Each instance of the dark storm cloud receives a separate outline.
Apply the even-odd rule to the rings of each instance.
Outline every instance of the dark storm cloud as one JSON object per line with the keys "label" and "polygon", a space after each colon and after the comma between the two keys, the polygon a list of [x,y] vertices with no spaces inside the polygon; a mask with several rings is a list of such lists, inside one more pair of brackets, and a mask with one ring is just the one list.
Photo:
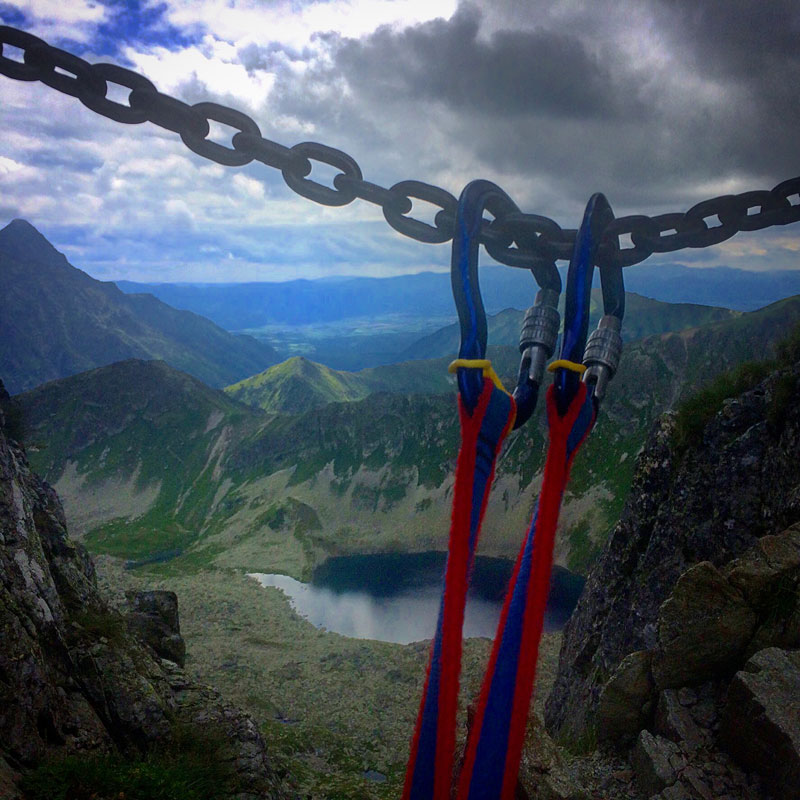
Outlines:
{"label": "dark storm cloud", "polygon": [[543,114],[557,117],[582,118],[644,113],[644,106],[638,102],[636,81],[632,75],[619,72],[590,52],[581,40],[568,32],[538,28],[530,30],[500,30],[485,39],[481,37],[481,14],[474,6],[464,6],[449,20],[439,19],[397,32],[384,27],[365,39],[345,41],[336,54],[336,64],[352,86],[374,98],[397,92],[404,97],[440,101],[458,110],[512,117]]}
{"label": "dark storm cloud", "polygon": [[682,43],[690,49],[697,64],[709,74],[755,85],[768,78],[771,73],[785,74],[787,69],[794,75],[800,61],[798,50],[798,37],[800,33],[800,4],[795,0],[770,0],[766,2],[754,2],[750,0],[655,0],[654,7],[660,12],[662,23],[672,28],[674,46],[679,48]]}
{"label": "dark storm cloud", "polygon": [[795,0],[774,0],[757,4],[748,0],[702,0],[698,2],[683,0],[657,0],[654,7],[664,27],[676,56],[718,85],[730,100],[731,126],[719,132],[719,150],[741,160],[743,168],[778,174],[787,163],[800,167],[800,152],[796,146],[800,126],[800,4]]}
{"label": "dark storm cloud", "polygon": [[[758,189],[800,172],[796,141],[800,121],[797,22],[800,3],[715,2],[652,0],[635,5],[636,14],[628,14],[617,3],[540,3],[525,25],[514,23],[519,10],[505,2],[482,11],[467,3],[454,16],[402,29],[383,28],[360,40],[329,38],[331,61],[306,72],[301,79],[279,80],[275,96],[284,112],[314,121],[320,131],[336,130],[359,147],[379,146],[380,132],[406,128],[408,144],[386,138],[393,151],[404,149],[406,163],[413,146],[416,166],[432,168],[451,155],[440,144],[450,140],[485,173],[520,174],[547,184],[567,205],[594,190],[604,190],[630,211],[683,210],[702,198],[708,187],[731,178]],[[639,36],[639,52],[629,44]]]}

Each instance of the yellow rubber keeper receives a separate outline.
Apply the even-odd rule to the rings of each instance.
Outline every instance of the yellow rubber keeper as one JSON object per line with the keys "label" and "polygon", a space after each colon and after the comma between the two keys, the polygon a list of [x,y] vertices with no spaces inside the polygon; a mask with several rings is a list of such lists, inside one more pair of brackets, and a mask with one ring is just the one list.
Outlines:
{"label": "yellow rubber keeper", "polygon": [[577,374],[582,375],[588,368],[583,364],[574,362],[564,359],[560,359],[552,362],[546,369],[550,372],[554,372],[558,369],[566,369]]}
{"label": "yellow rubber keeper", "polygon": [[509,394],[503,385],[501,380],[494,370],[489,359],[464,359],[460,358],[451,362],[448,367],[448,372],[452,374],[457,372],[458,368],[477,368],[482,369],[484,376],[490,378],[495,386],[506,394]]}

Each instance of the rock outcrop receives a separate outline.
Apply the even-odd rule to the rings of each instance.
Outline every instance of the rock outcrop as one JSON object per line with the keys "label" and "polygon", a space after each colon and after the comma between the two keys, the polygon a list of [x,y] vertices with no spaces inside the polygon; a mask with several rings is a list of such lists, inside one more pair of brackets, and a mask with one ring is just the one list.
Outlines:
{"label": "rock outcrop", "polygon": [[719,570],[706,561],[690,568],[678,580],[669,598],[662,604],[656,626],[656,644],[652,649],[627,655],[601,691],[596,723],[597,739],[617,745],[633,745],[630,756],[640,790],[645,797],[674,798],[764,797],[761,783],[777,798],[800,799],[800,572],[800,527],[800,523],[777,535],[764,536],[750,551]]}
{"label": "rock outcrop", "polygon": [[[655,651],[660,636],[673,642],[652,672],[666,687],[684,680],[670,673],[681,660],[680,669],[692,670],[713,655],[715,669],[731,669],[745,643],[751,651],[769,636],[764,623],[753,633],[752,603],[743,592],[746,584],[754,594],[759,592],[759,567],[752,565],[753,575],[730,575],[721,582],[717,572],[768,535],[781,532],[800,519],[800,403],[800,364],[775,373],[754,389],[726,403],[702,434],[702,441],[680,456],[672,444],[673,417],[665,417],[657,424],[639,458],[629,500],[590,575],[578,606],[565,630],[557,679],[545,710],[548,729],[558,739],[581,739],[595,720],[602,690],[627,655],[639,651]],[[681,607],[698,590],[712,603],[699,627],[717,625],[716,614],[724,614],[734,640],[725,642],[726,651],[688,653],[681,643],[686,634]],[[688,567],[708,561],[699,573],[694,573],[665,613],[662,631],[657,626],[659,611]],[[651,709],[640,707],[634,715],[650,713]],[[726,631],[721,628],[715,632],[725,639]]]}
{"label": "rock outcrop", "polygon": [[[135,756],[169,744],[181,729],[215,729],[226,743],[226,758],[235,775],[235,792],[242,798],[283,798],[278,778],[271,769],[261,736],[253,720],[223,701],[213,689],[192,683],[178,666],[184,651],[177,625],[177,607],[163,594],[130,598],[134,613],[127,620],[108,606],[97,590],[93,565],[85,550],[68,537],[61,505],[54,491],[31,472],[23,448],[6,435],[6,423],[0,402],[0,795],[14,798],[18,777],[43,759],[54,755],[120,753]],[[144,633],[147,645],[130,632]],[[8,400],[0,382],[0,400]]]}

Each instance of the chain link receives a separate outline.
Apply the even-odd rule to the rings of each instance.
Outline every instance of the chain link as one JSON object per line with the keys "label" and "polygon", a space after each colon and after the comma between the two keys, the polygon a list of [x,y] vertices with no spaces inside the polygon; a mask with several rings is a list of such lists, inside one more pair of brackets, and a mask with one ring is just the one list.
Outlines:
{"label": "chain link", "polygon": [[[305,142],[289,147],[262,137],[257,124],[249,116],[232,108],[208,102],[190,105],[158,91],[146,77],[110,63],[91,64],[22,30],[0,25],[0,74],[17,80],[38,81],[79,99],[86,107],[109,119],[133,125],[147,121],[179,134],[185,145],[198,155],[227,166],[242,166],[254,160],[280,170],[287,185],[298,194],[326,206],[343,206],[358,198],[380,206],[389,225],[400,233],[425,243],[444,243],[453,237],[457,199],[444,189],[414,180],[402,181],[387,189],[363,179],[359,165],[348,154],[320,143]],[[596,261],[601,268],[626,267],[639,263],[653,254],[715,245],[742,231],[754,231],[800,221],[800,198],[794,204],[790,198],[800,194],[800,176],[784,181],[771,190],[752,191],[705,200],[686,211],[653,216],[635,215],[614,219],[604,230]],[[512,212],[484,222],[481,239],[490,255],[501,264],[535,270],[571,257],[577,231],[562,228],[553,220],[540,215]],[[209,140],[210,120],[236,129],[229,146]],[[330,187],[309,177],[314,161],[339,169]],[[438,207],[432,224],[411,216],[414,199]],[[128,105],[107,99],[109,83],[129,90]],[[4,45],[22,50],[22,61],[4,55]],[[628,235],[633,246],[621,247],[620,238]]]}

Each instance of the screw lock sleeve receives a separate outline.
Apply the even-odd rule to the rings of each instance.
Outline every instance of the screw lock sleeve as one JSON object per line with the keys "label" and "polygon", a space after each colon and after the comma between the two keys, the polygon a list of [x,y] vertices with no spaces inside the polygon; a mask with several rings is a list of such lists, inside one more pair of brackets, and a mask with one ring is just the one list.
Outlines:
{"label": "screw lock sleeve", "polygon": [[587,367],[584,380],[595,385],[594,391],[595,397],[599,400],[603,399],[608,383],[616,373],[620,362],[623,344],[621,334],[621,321],[618,317],[611,315],[605,315],[601,319],[596,330],[590,336],[584,352],[584,363]]}
{"label": "screw lock sleeve", "polygon": [[541,383],[546,362],[553,354],[557,341],[560,323],[560,316],[556,307],[558,300],[558,294],[552,290],[544,289],[537,294],[535,304],[526,311],[520,335],[519,349],[523,355],[522,364],[528,363],[528,379],[538,384]]}

